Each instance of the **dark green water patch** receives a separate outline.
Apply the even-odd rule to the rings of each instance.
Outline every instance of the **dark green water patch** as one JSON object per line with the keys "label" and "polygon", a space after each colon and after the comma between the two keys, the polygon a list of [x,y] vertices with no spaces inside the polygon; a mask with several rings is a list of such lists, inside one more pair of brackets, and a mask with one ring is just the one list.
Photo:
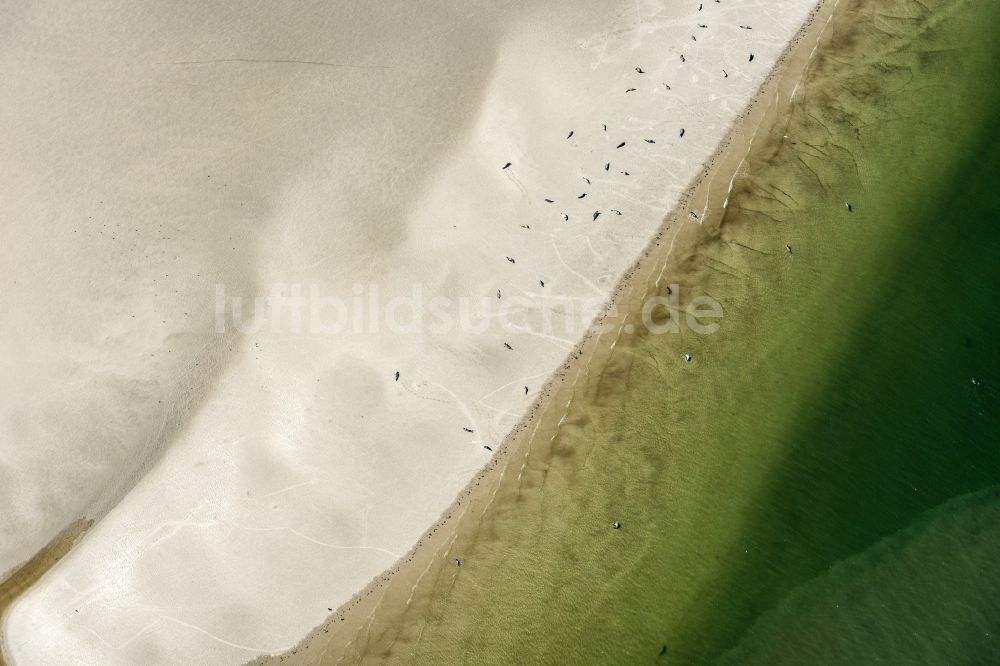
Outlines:
{"label": "dark green water patch", "polygon": [[[981,31],[985,4],[955,3],[937,13],[914,12],[915,41],[884,39],[845,69],[839,61],[823,96],[797,108],[790,127],[821,157],[803,160],[792,181],[816,175],[820,191],[852,198],[854,211],[866,211],[857,237],[880,248],[876,254],[861,248],[844,256],[836,293],[825,297],[867,304],[826,332],[846,339],[816,396],[796,402],[795,422],[777,445],[783,457],[751,504],[737,544],[727,552],[725,573],[709,582],[676,633],[691,641],[689,655],[697,661],[715,656],[759,614],[774,606],[797,585],[909,524],[913,517],[954,497],[1000,482],[1000,412],[997,407],[1000,372],[1000,273],[993,268],[1000,254],[1000,114],[994,86],[982,85],[1000,74],[995,46]],[[789,152],[800,151],[786,140],[757,178],[750,178],[738,207],[767,208],[759,199],[767,184],[788,178]],[[883,73],[898,80],[905,71],[906,84],[879,96],[875,83]],[[802,214],[823,218],[823,212],[806,204],[782,219],[801,223]],[[821,335],[822,331],[807,327],[799,335]],[[993,630],[1000,631],[1000,616],[992,617]],[[805,243],[823,242],[807,233]]]}
{"label": "dark green water patch", "polygon": [[1000,615],[1000,566],[1000,487],[995,486],[982,492],[957,498],[915,520],[906,530],[881,541],[862,553],[836,564],[830,571],[791,593],[778,607],[761,616],[741,643],[720,660],[726,664],[861,664],[865,663],[977,665],[995,663],[997,654],[996,618]]}

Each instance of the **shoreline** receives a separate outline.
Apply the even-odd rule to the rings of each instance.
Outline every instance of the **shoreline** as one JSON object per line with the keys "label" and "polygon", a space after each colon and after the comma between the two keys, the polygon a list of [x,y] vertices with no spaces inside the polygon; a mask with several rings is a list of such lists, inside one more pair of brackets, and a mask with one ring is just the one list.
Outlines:
{"label": "shoreline", "polygon": [[[934,111],[940,96],[926,91],[974,92],[984,72],[952,80],[953,66],[984,51],[977,30],[956,41],[951,28],[984,20],[964,4],[883,7],[892,25],[871,19],[871,5],[859,1],[844,3],[792,103],[788,121],[758,134],[717,235],[705,238],[685,267],[668,271],[669,282],[696,286],[727,304],[725,330],[708,338],[657,336],[621,339],[604,368],[592,364],[550,447],[538,436],[518,481],[506,476],[493,503],[469,521],[415,589],[413,609],[396,622],[390,599],[375,611],[346,661],[417,663],[465,654],[500,664],[618,654],[641,662],[669,643],[671,658],[694,661],[734,649],[761,613],[818,572],[904,526],[910,513],[943,498],[994,482],[974,444],[990,431],[982,386],[989,383],[982,342],[995,327],[983,302],[962,299],[948,306],[947,324],[927,324],[922,301],[948,301],[954,283],[974,290],[987,250],[978,249],[957,283],[942,265],[961,253],[968,237],[995,240],[989,207],[973,205],[982,167],[990,168],[995,122],[967,109]],[[941,157],[939,169],[903,160],[910,148]],[[922,355],[939,368],[932,380],[911,364]],[[967,433],[964,457],[948,453],[957,433]],[[939,230],[936,222],[953,216],[971,226]],[[902,397],[895,394],[895,377],[910,377]],[[968,137],[946,131],[968,119]],[[678,358],[685,350],[696,354],[691,367]],[[625,532],[610,531],[609,521],[622,520]],[[923,424],[898,433],[894,423]],[[888,619],[892,625],[912,626],[898,615]],[[893,443],[892,461],[881,442]],[[950,468],[946,482],[936,469]],[[795,259],[783,251],[792,242]],[[882,416],[895,406],[896,419]]]}
{"label": "shoreline", "polygon": [[[793,97],[835,14],[841,0],[819,0],[749,102],[684,191],[675,207],[664,216],[660,228],[623,275],[586,333],[547,382],[520,422],[505,436],[494,457],[469,482],[447,510],[423,534],[415,546],[318,625],[291,652],[261,656],[246,663],[328,663],[368,654],[362,649],[377,640],[381,621],[374,617],[381,611],[407,614],[415,601],[419,609],[420,586],[428,574],[438,575],[451,565],[452,556],[460,557],[461,543],[471,532],[465,522],[479,519],[496,499],[515,463],[519,461],[518,480],[534,445],[559,428],[580,387],[589,382],[592,366],[602,370],[609,354],[629,332],[626,327],[636,316],[637,306],[657,289],[669,268],[684,262],[684,250],[696,246],[704,234],[713,234],[722,218],[734,183],[761,127],[771,128],[782,122],[778,114]],[[699,211],[700,223],[691,223],[688,212]],[[679,222],[680,226],[665,240],[666,231]],[[359,652],[359,636],[366,642]],[[666,249],[656,250],[669,239]]]}
{"label": "shoreline", "polygon": [[[176,659],[235,663],[287,649],[418,542],[531,407],[543,382],[553,375],[771,69],[815,2],[795,0],[776,16],[759,3],[676,5],[592,4],[585,9],[554,0],[453,14],[447,2],[422,9],[383,7],[361,26],[338,5],[240,15],[238,35],[219,19],[226,7],[207,7],[179,16],[129,15],[109,24],[82,12],[62,53],[92,53],[92,47],[172,20],[177,32],[164,55],[157,41],[141,40],[110,86],[60,86],[68,100],[111,102],[129,122],[121,156],[100,151],[119,130],[86,113],[72,126],[28,112],[53,92],[36,73],[56,73],[55,59],[29,63],[15,40],[6,60],[27,93],[13,138],[31,168],[10,174],[15,184],[94,155],[109,169],[71,170],[95,181],[59,180],[66,197],[28,188],[22,212],[40,222],[15,235],[17,254],[47,277],[90,270],[91,279],[74,281],[88,307],[55,311],[35,297],[44,281],[10,292],[30,334],[21,336],[45,367],[16,362],[7,410],[39,426],[37,446],[11,446],[6,466],[20,498],[4,519],[20,537],[4,551],[8,567],[27,560],[70,520],[90,513],[94,498],[114,498],[116,506],[56,568],[20,597],[5,623],[8,650],[17,661],[86,661],[129,664],[167,654]],[[474,324],[451,336],[425,326],[403,336],[377,322],[340,334],[294,333],[283,308],[269,311],[264,326],[227,341],[217,336],[218,284],[247,303],[290,282],[345,296],[360,279],[387,296],[406,296],[417,287],[476,303],[502,293],[524,324],[476,309]],[[267,36],[267,50],[309,52],[328,62],[378,61],[398,67],[374,72],[259,62],[176,68],[160,65],[214,40],[237,52],[261,50],[258,34]],[[55,362],[69,341],[82,343],[117,372],[97,373],[89,353],[68,366]],[[165,453],[122,498],[128,475],[151,441]],[[57,418],[44,418],[72,398],[91,376],[103,390],[89,389]],[[62,238],[53,257],[32,252],[32,239]],[[22,46],[46,35],[48,21],[20,31]],[[220,371],[211,388],[187,370],[193,365]],[[64,581],[86,581],[90,593],[82,603]],[[147,110],[164,116],[166,132],[150,132]],[[100,65],[84,63],[78,74],[101,83]],[[153,191],[144,187],[146,168],[164,175]],[[274,90],[267,111],[262,115],[251,101]],[[66,324],[43,327],[34,307]],[[32,514],[32,497],[47,498],[41,518]],[[143,306],[148,292],[164,296],[153,311]],[[49,136],[44,160],[30,139]],[[219,214],[220,226],[200,223],[209,210]],[[208,96],[177,93],[207,83]],[[418,133],[408,129],[427,116],[436,120]],[[138,214],[159,224],[125,224]],[[140,82],[151,95],[127,95]],[[137,262],[143,248],[159,260]],[[77,230],[80,210],[92,221]],[[105,325],[121,335],[104,340]],[[81,262],[80,244],[94,255]]]}
{"label": "shoreline", "polygon": [[93,523],[93,519],[79,519],[64,528],[30,559],[16,567],[0,580],[0,666],[5,666],[11,663],[3,639],[5,633],[3,629],[9,609],[16,603],[20,595],[36,583],[79,542]]}

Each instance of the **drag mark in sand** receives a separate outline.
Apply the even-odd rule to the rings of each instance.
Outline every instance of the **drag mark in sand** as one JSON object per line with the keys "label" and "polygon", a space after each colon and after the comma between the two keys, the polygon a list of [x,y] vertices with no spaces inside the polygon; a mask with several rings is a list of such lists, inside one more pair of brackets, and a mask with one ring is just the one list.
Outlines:
{"label": "drag mark in sand", "polygon": [[526,376],[510,381],[487,393],[478,398],[476,402],[481,405],[487,408],[495,411],[499,411],[498,409],[489,405],[487,401],[493,396],[498,394],[512,386],[523,386],[525,381],[529,383],[540,378],[544,381],[548,377],[548,373],[538,373]]}
{"label": "drag mark in sand", "polygon": [[555,241],[553,239],[552,245],[557,257],[562,265],[571,273],[579,278],[585,284],[591,288],[597,294],[603,294],[602,290],[580,273],[575,270],[568,265],[563,258]]}
{"label": "drag mark in sand", "polygon": [[117,646],[110,643],[96,632],[85,625],[80,625],[83,629],[92,635],[103,644],[114,651],[122,650],[162,621],[168,621],[200,633],[221,644],[237,649],[260,654],[273,654],[291,650],[295,645],[282,647],[266,648],[250,646],[229,641],[202,628],[174,617],[162,614]]}
{"label": "drag mark in sand", "polygon": [[468,421],[478,433],[481,429],[478,420],[469,407],[467,402],[458,397],[455,393],[443,385],[439,383],[429,381],[426,385],[438,388],[448,394],[463,413]]}
{"label": "drag mark in sand", "polygon": [[219,525],[229,525],[246,531],[259,532],[278,532],[285,531],[311,543],[327,548],[337,550],[361,550],[378,552],[387,556],[391,557],[394,561],[399,559],[400,555],[384,548],[373,546],[364,546],[360,545],[354,546],[341,545],[324,542],[309,536],[291,527],[258,527],[246,526],[233,523],[224,523],[220,522]]}
{"label": "drag mark in sand", "polygon": [[378,65],[359,65],[320,61],[289,59],[266,59],[244,58],[221,58],[219,59],[197,60],[162,62],[156,64],[165,65],[183,66],[190,65],[233,64],[288,64],[367,70],[392,70],[398,68],[394,66]]}
{"label": "drag mark in sand", "polygon": [[277,490],[271,492],[261,496],[260,498],[263,499],[269,498],[301,487],[316,484],[316,479],[310,480],[294,484],[290,486]]}

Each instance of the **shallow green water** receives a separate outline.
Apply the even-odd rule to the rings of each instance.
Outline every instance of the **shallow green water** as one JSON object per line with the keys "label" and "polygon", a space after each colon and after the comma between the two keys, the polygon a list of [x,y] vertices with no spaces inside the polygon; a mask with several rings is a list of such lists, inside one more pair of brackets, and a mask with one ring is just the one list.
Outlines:
{"label": "shallow green water", "polygon": [[994,37],[1000,2],[871,2],[841,26],[805,80],[786,128],[756,150],[720,230],[675,277],[685,294],[708,293],[727,311],[718,334],[649,336],[621,345],[564,424],[551,448],[533,455],[519,485],[505,490],[463,552],[462,571],[439,575],[428,584],[429,604],[410,614],[369,657],[420,663],[776,663],[1000,663],[1000,270],[1000,45]]}

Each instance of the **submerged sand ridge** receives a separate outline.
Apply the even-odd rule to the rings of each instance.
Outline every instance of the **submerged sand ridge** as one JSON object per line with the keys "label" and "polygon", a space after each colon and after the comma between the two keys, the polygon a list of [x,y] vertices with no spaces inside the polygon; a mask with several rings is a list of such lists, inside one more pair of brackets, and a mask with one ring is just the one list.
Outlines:
{"label": "submerged sand ridge", "polygon": [[[76,14],[37,3],[16,9],[32,19],[11,30],[0,64],[15,83],[0,109],[11,131],[0,173],[14,204],[3,214],[3,265],[19,283],[0,294],[9,313],[1,340],[9,384],[3,405],[3,534],[0,571],[18,566],[76,517],[100,518],[80,543],[12,607],[4,625],[5,648],[15,663],[239,662],[287,648],[406,551],[490,456],[489,450],[515,425],[756,88],[813,3],[789,2],[779,17],[762,4],[566,3],[490,6],[262,7],[252,17],[228,5]],[[352,301],[378,295],[379,324],[330,331],[261,305],[257,325],[236,326],[233,297],[253,297],[296,292]],[[394,328],[380,318],[393,297],[412,299],[415,287],[428,299],[468,300],[471,326]],[[500,316],[492,300],[519,299],[510,317]],[[216,310],[221,286],[227,314],[220,335]]]}

